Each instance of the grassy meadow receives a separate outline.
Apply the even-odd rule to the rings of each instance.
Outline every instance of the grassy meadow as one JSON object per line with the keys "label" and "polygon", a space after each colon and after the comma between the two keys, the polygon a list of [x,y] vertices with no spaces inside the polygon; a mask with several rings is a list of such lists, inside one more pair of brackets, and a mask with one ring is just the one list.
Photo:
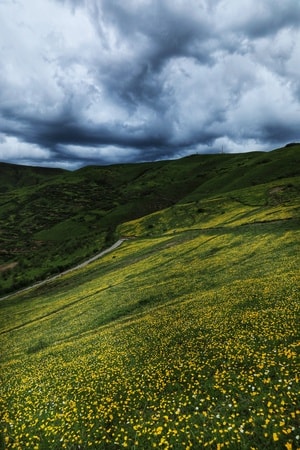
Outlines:
{"label": "grassy meadow", "polygon": [[[31,167],[24,167],[0,163],[0,295],[25,287],[39,280],[55,275],[107,247],[117,240],[116,230],[119,225],[177,205],[179,203],[198,202],[198,210],[204,209],[202,201],[207,203],[203,218],[215,207],[217,200],[210,206],[206,199],[231,192],[243,197],[236,199],[246,205],[251,202],[257,207],[259,201],[262,207],[265,203],[281,204],[285,196],[287,200],[299,194],[298,187],[294,187],[293,180],[299,175],[300,159],[300,144],[266,153],[256,152],[242,154],[196,155],[172,161],[161,161],[149,163],[116,165],[101,167],[86,167],[73,172],[62,170]],[[260,197],[260,186],[273,182],[275,190],[272,195],[266,194],[268,198]],[[285,179],[286,183],[282,191],[276,192],[278,181]],[[252,198],[252,187],[257,187],[256,198]],[[251,198],[247,199],[247,190],[251,187]],[[244,194],[237,194],[243,188]]]}
{"label": "grassy meadow", "polygon": [[[223,176],[229,178],[210,189],[209,177],[163,208],[116,223],[113,236],[126,236],[127,240],[117,249],[85,267],[27,291],[16,293],[0,301],[1,426],[0,449],[60,450],[101,449],[180,449],[287,450],[300,449],[300,302],[300,252],[300,176],[288,158],[280,173],[275,150],[273,161],[271,155],[250,156],[253,166],[255,158],[272,160],[273,174],[252,170],[242,155],[238,155],[238,167],[249,167],[239,180],[224,173],[229,160],[223,161]],[[194,166],[192,157],[180,162]],[[161,177],[174,177],[170,169]],[[161,164],[160,171],[166,171],[168,166]]]}

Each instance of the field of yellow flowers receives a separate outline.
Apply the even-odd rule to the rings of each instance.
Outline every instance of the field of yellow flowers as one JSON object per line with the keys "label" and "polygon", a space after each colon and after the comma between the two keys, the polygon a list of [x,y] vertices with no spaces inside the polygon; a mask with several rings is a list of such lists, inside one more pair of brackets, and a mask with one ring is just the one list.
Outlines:
{"label": "field of yellow flowers", "polygon": [[[234,212],[231,198],[223,220],[201,210],[197,217],[195,204],[186,205],[185,218],[190,213],[191,221],[184,227],[170,226],[169,211],[158,219],[148,218],[146,224],[139,221],[124,226],[137,237],[125,242],[120,248],[85,268],[30,291],[18,294],[0,302],[1,314],[1,449],[59,450],[102,449],[182,449],[291,450],[300,448],[300,397],[299,393],[300,307],[299,245],[300,239],[299,220],[290,205],[284,212],[270,205],[270,221],[255,220],[255,214],[263,215],[262,208],[242,207]],[[166,233],[154,232],[158,227],[166,227]],[[207,222],[203,221],[203,214],[207,214]],[[183,206],[176,211],[179,216]]]}

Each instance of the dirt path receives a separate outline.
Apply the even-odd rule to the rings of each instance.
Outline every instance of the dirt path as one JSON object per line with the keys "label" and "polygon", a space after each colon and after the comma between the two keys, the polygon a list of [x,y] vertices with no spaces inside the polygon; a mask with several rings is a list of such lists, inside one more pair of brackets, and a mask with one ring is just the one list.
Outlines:
{"label": "dirt path", "polygon": [[122,238],[117,241],[110,247],[105,250],[104,250],[83,262],[54,276],[41,281],[22,289],[11,293],[4,296],[0,298],[0,301],[4,300],[16,294],[18,294],[29,290],[46,284],[49,282],[59,278],[66,274],[74,271],[78,269],[82,268],[86,266],[92,262],[95,261],[110,252],[111,252],[120,246],[126,240],[128,240],[126,238]]}

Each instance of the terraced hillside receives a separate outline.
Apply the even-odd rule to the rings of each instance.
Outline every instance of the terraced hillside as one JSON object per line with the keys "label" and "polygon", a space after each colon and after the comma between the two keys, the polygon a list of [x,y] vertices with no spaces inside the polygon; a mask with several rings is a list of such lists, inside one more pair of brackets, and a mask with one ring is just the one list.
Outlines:
{"label": "terraced hillside", "polygon": [[[136,184],[128,182],[127,198],[139,197],[147,185],[161,200],[174,196],[164,209],[115,223],[114,234],[128,238],[121,246],[85,267],[35,288],[0,301],[1,389],[1,449],[152,449],[192,449],[287,450],[300,448],[300,397],[299,393],[300,305],[299,243],[300,237],[298,156],[294,147],[269,154],[198,156],[154,166],[167,187],[170,179],[179,184],[179,173],[191,189],[168,191],[163,195],[163,186],[153,176],[153,165],[130,167],[126,173],[147,167],[147,171],[136,176]],[[79,173],[98,173],[98,168],[86,168]],[[78,178],[77,173],[66,176]],[[214,158],[221,162],[214,166]]]}

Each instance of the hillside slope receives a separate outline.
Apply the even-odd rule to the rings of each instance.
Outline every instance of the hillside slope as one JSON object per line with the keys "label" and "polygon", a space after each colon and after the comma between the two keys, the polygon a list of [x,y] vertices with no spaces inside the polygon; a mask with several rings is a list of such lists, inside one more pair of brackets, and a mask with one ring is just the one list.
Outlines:
{"label": "hillside slope", "polygon": [[22,166],[13,164],[5,163],[0,163],[0,172],[1,176],[0,183],[0,192],[4,193],[18,188],[30,186],[35,186],[40,184],[50,179],[65,172],[63,169],[57,169],[38,167]]}
{"label": "hillside slope", "polygon": [[[111,253],[83,268],[39,287],[14,295],[0,302],[1,388],[0,402],[1,420],[0,448],[6,450],[24,448],[45,450],[66,449],[119,450],[123,448],[147,450],[153,448],[184,450],[189,448],[249,450],[254,448],[268,450],[295,449],[299,447],[300,279],[299,275],[300,257],[299,195],[300,179],[283,167],[282,177],[275,177],[277,162],[272,161],[273,173],[265,172],[262,184],[244,187],[243,178],[227,192],[223,184],[216,186],[214,194],[206,195],[199,185],[179,202],[164,209],[119,225],[117,233],[133,237]],[[162,163],[157,169],[164,180],[179,169],[175,162],[170,162],[171,167],[166,173],[167,163]],[[150,183],[149,173],[145,172],[138,176]],[[191,169],[195,157],[186,159]],[[263,155],[252,155],[251,164]],[[177,162],[185,167],[188,180],[186,160]],[[222,164],[228,165],[230,157],[225,158]],[[245,178],[252,184],[252,174]],[[212,164],[207,156],[205,163]]]}
{"label": "hillside slope", "polygon": [[[217,155],[196,155],[178,160],[152,163],[118,165],[102,167],[87,167],[74,172],[46,169],[1,165],[0,191],[2,192],[0,203],[0,292],[4,293],[27,285],[37,280],[59,272],[108,246],[117,239],[116,230],[120,224],[181,203],[206,201],[212,196],[240,189],[299,176],[300,168],[300,146],[295,146],[264,153],[233,154]],[[290,190],[294,190],[293,196],[299,195],[298,187],[292,183]]]}

